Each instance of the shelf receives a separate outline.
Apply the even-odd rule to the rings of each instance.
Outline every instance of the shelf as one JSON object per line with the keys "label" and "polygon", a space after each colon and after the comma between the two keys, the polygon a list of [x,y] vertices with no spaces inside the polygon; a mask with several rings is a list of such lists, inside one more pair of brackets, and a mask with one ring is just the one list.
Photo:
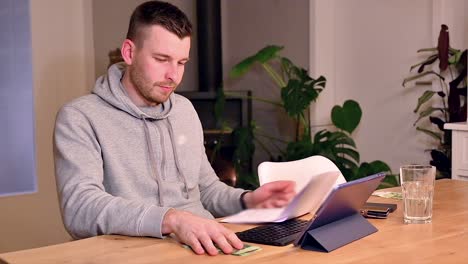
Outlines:
{"label": "shelf", "polygon": [[466,122],[457,122],[455,123],[446,123],[444,126],[445,129],[453,130],[457,130],[468,131],[468,123]]}

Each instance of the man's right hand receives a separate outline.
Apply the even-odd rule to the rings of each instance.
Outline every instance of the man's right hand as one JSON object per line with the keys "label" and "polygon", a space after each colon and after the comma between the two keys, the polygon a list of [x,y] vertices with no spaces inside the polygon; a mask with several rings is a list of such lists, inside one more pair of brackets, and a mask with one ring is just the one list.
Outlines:
{"label": "man's right hand", "polygon": [[162,227],[163,234],[167,234],[174,233],[179,238],[181,242],[189,245],[196,254],[203,254],[206,252],[210,255],[217,255],[218,251],[214,244],[216,244],[224,253],[229,254],[235,249],[243,249],[243,242],[239,240],[235,233],[225,227],[216,221],[196,216],[188,212],[170,209],[166,214],[163,220]]}

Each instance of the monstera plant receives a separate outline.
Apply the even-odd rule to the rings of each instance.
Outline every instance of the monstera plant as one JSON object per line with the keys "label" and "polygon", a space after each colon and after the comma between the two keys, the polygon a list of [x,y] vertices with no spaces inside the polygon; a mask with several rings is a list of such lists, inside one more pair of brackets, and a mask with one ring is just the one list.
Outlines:
{"label": "monstera plant", "polygon": [[[456,49],[450,46],[448,27],[442,24],[437,47],[421,49],[416,52],[421,53],[428,53],[427,57],[422,61],[410,67],[410,72],[417,67],[417,73],[404,79],[403,84],[404,87],[413,81],[430,76],[434,76],[436,81],[440,84],[440,88],[426,90],[419,98],[413,113],[418,113],[418,117],[414,124],[417,130],[435,139],[438,143],[436,147],[430,150],[431,158],[430,164],[437,168],[438,178],[450,178],[451,172],[451,131],[444,129],[444,123],[461,122],[466,121],[467,115],[467,106],[466,102],[467,94],[467,50],[462,50]],[[419,125],[422,120],[429,120],[430,126]],[[439,62],[437,68],[431,67],[437,61]]]}
{"label": "monstera plant", "polygon": [[[358,103],[351,100],[344,102],[343,106],[334,106],[331,113],[332,124],[337,128],[332,131],[324,129],[311,136],[310,126],[309,109],[312,102],[316,101],[321,91],[325,88],[326,78],[322,76],[315,78],[309,76],[306,70],[297,66],[289,59],[279,54],[283,47],[271,45],[262,49],[255,54],[246,58],[232,68],[230,78],[240,78],[255,65],[260,65],[280,90],[281,97],[278,102],[252,96],[251,99],[274,105],[283,109],[287,115],[296,122],[296,131],[294,140],[288,141],[270,136],[264,131],[260,131],[254,120],[248,127],[241,127],[233,128],[233,137],[235,141],[236,149],[234,153],[233,161],[240,174],[238,183],[245,188],[258,186],[258,178],[254,172],[246,170],[248,162],[251,158],[255,150],[255,142],[270,155],[270,160],[277,161],[290,161],[300,159],[314,155],[321,155],[327,157],[335,163],[348,181],[379,172],[388,172],[389,174],[382,186],[388,187],[398,185],[396,178],[391,172],[389,166],[380,160],[360,163],[360,156],[355,143],[351,135],[360,123],[362,112]],[[225,91],[221,89],[215,111],[218,120],[222,120],[223,112],[223,104],[225,97],[236,95],[233,91]],[[274,150],[269,149],[267,145],[273,145],[280,154],[276,156]],[[272,144],[265,144],[264,140],[273,141]]]}

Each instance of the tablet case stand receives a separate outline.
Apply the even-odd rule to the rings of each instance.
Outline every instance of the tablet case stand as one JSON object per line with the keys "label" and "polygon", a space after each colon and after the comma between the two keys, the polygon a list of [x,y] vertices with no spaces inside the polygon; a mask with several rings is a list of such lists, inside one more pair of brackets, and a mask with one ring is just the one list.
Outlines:
{"label": "tablet case stand", "polygon": [[307,231],[300,247],[306,250],[331,252],[333,250],[366,236],[378,231],[371,223],[369,223],[359,212],[335,221]]}

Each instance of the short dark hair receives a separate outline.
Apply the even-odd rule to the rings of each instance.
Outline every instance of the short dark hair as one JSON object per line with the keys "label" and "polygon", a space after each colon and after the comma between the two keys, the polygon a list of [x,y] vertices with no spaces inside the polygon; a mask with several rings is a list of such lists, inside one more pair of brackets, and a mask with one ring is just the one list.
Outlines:
{"label": "short dark hair", "polygon": [[135,42],[141,39],[141,29],[148,26],[159,25],[171,32],[177,35],[181,39],[188,36],[191,36],[192,30],[192,24],[184,13],[178,8],[170,3],[158,1],[148,1],[138,6],[133,12],[130,19],[129,26],[126,38]]}

